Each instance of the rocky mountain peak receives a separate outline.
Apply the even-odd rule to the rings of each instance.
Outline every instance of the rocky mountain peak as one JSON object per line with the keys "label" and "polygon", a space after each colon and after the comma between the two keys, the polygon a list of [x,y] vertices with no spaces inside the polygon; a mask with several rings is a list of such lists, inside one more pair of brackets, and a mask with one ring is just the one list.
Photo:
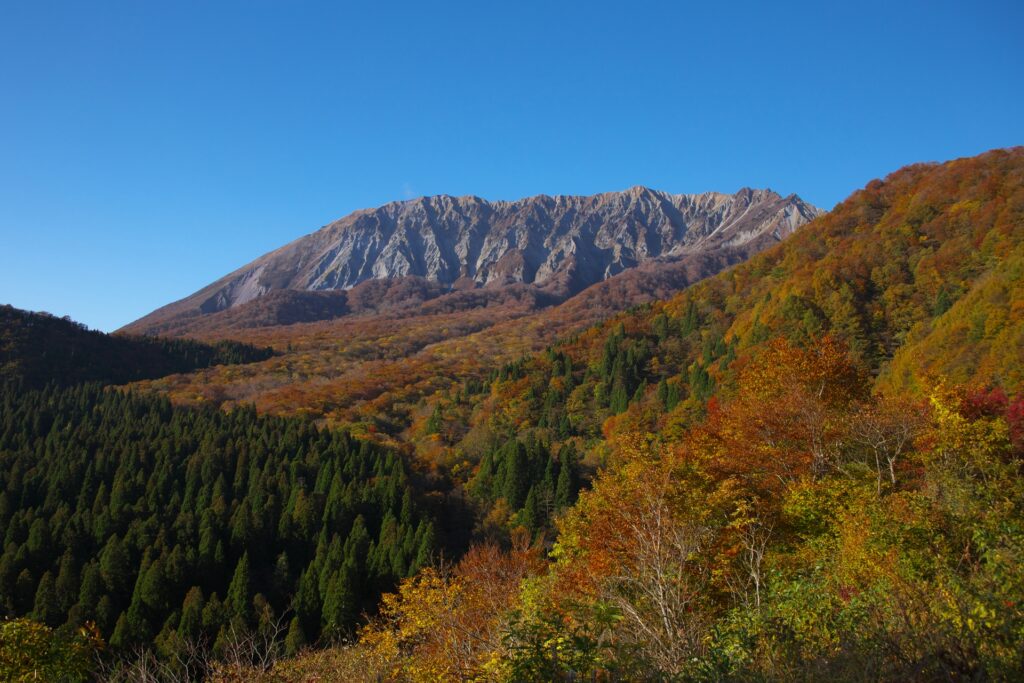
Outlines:
{"label": "rocky mountain peak", "polygon": [[204,315],[240,306],[274,291],[345,291],[367,281],[417,277],[450,289],[458,281],[460,290],[472,283],[481,288],[525,283],[559,296],[569,296],[593,284],[643,264],[665,263],[691,255],[781,239],[822,212],[793,195],[784,198],[770,190],[743,188],[735,193],[670,194],[638,185],[623,191],[586,196],[540,195],[514,201],[489,201],[473,196],[434,195],[389,203],[377,208],[357,211],[250,263],[187,298],[165,307],[129,327],[138,331],[148,330],[150,323],[170,317]]}

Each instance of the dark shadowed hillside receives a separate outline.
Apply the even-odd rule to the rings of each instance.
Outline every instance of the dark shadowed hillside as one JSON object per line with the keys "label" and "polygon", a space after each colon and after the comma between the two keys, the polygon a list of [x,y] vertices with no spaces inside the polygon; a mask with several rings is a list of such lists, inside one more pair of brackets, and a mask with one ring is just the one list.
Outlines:
{"label": "dark shadowed hillside", "polygon": [[107,334],[91,330],[66,318],[58,318],[47,314],[27,312],[8,306],[0,306],[0,381],[22,382],[27,386],[38,387],[51,382],[66,385],[84,382],[96,382],[118,384],[190,371],[219,364],[243,363],[264,360],[273,355],[269,349],[260,349],[238,342],[224,341],[208,344],[187,340],[177,340]]}

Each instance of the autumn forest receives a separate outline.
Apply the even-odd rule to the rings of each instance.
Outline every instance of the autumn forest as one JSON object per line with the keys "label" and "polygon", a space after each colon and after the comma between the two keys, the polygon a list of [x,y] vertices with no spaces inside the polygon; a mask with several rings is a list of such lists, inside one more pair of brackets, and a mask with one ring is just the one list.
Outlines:
{"label": "autumn forest", "polygon": [[872,182],[782,239],[671,278],[627,274],[560,300],[524,285],[424,295],[405,307],[372,306],[369,287],[350,295],[344,311],[325,294],[288,319],[270,298],[242,314],[190,319],[164,336],[103,334],[49,315],[0,307],[0,679],[16,681],[784,681],[1021,680],[1024,669],[1024,147],[946,162],[910,165]]}

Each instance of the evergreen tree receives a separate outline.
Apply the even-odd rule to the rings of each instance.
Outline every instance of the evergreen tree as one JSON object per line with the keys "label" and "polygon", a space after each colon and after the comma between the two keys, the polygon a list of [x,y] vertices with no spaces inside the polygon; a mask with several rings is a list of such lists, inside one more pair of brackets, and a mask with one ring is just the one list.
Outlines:
{"label": "evergreen tree", "polygon": [[62,613],[56,592],[55,581],[51,572],[47,571],[43,575],[39,582],[35,595],[32,618],[50,626],[58,626],[62,620]]}
{"label": "evergreen tree", "polygon": [[56,598],[59,614],[64,615],[77,603],[80,583],[74,559],[69,549],[64,554],[61,559],[55,583]]}
{"label": "evergreen tree", "polygon": [[560,462],[559,473],[555,493],[555,506],[556,510],[563,510],[573,503],[576,496],[576,486],[574,474],[574,460],[571,447],[567,446],[563,446],[560,455]]}
{"label": "evergreen tree", "polygon": [[115,534],[109,538],[99,557],[99,564],[101,575],[105,582],[109,592],[115,594],[123,594],[131,584],[131,558],[127,549],[119,537]]}
{"label": "evergreen tree", "polygon": [[299,652],[306,644],[306,640],[299,617],[295,616],[291,620],[284,644],[285,648],[285,654],[288,656],[293,656]]}
{"label": "evergreen tree", "polygon": [[619,414],[623,412],[628,408],[629,400],[629,396],[624,382],[617,382],[613,387],[609,401],[609,408],[612,414]]}
{"label": "evergreen tree", "polygon": [[342,636],[353,624],[357,615],[358,600],[354,590],[356,583],[356,568],[347,562],[344,566],[333,572],[328,582],[324,597],[322,616],[324,632],[334,637]]}
{"label": "evergreen tree", "polygon": [[183,640],[193,642],[200,637],[203,629],[202,614],[205,604],[201,587],[193,586],[187,593],[181,608],[181,615],[177,629],[177,633]]}
{"label": "evergreen tree", "polygon": [[505,468],[503,494],[512,510],[516,510],[521,508],[528,490],[529,482],[528,464],[525,449],[519,442],[513,441],[506,447],[503,462]]}
{"label": "evergreen tree", "polygon": [[164,612],[167,608],[167,592],[169,587],[165,573],[162,555],[151,563],[140,575],[139,593],[140,599],[146,606],[157,612]]}
{"label": "evergreen tree", "polygon": [[182,635],[214,637],[232,625],[257,626],[257,618],[298,605],[303,638],[320,638],[322,601],[332,594],[331,628],[340,632],[352,627],[354,616],[373,605],[380,591],[393,590],[398,579],[428,562],[436,546],[431,515],[418,508],[404,461],[393,452],[343,433],[319,429],[302,419],[261,417],[248,407],[231,410],[175,408],[166,399],[106,391],[94,385],[31,391],[0,384],[0,513],[6,521],[4,550],[0,557],[0,607],[12,615],[37,614],[56,625],[94,620],[114,650],[158,639],[164,652]]}
{"label": "evergreen tree", "polygon": [[250,620],[252,616],[251,601],[250,596],[251,586],[248,553],[244,553],[238,561],[226,597],[226,604],[231,611],[246,621]]}
{"label": "evergreen tree", "polygon": [[522,510],[521,519],[524,527],[533,535],[540,528],[542,520],[535,486],[530,487]]}

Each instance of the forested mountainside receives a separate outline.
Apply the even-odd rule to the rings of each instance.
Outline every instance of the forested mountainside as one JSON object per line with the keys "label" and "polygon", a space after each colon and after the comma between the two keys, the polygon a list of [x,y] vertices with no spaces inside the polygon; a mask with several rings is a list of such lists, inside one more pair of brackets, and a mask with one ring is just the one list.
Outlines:
{"label": "forested mountainside", "polygon": [[[384,443],[403,446],[416,439],[414,426],[423,418],[424,400],[441,392],[456,392],[466,379],[484,381],[495,368],[541,350],[633,305],[671,295],[683,287],[736,262],[734,252],[727,257],[706,255],[684,259],[669,269],[636,268],[590,288],[558,305],[539,305],[536,289],[519,285],[494,290],[476,289],[368,315],[348,316],[336,320],[256,328],[246,326],[220,327],[234,315],[233,309],[207,318],[213,326],[198,337],[212,343],[229,335],[255,345],[275,347],[275,355],[267,361],[166,377],[135,385],[139,390],[163,392],[177,403],[254,403],[261,412],[283,415],[309,415],[323,418],[330,424],[347,426]],[[389,288],[400,285],[396,281],[376,281],[365,284]],[[238,309],[260,306],[266,296]]]}
{"label": "forested mountainside", "polygon": [[170,339],[136,336],[110,335],[88,329],[68,319],[20,310],[4,304],[0,309],[0,382],[21,382],[26,386],[39,388],[50,382],[66,385],[91,381],[119,384],[223,364],[246,363],[269,358],[273,353],[269,348],[256,348],[246,344],[225,340],[206,344],[186,339]]}
{"label": "forested mountainside", "polygon": [[[361,630],[358,644],[283,661],[272,672],[285,681],[329,670],[359,679],[634,680],[882,680],[984,678],[1012,680],[1024,674],[1024,584],[1017,569],[1024,556],[1024,493],[1020,471],[1024,449],[1024,400],[1020,372],[1024,351],[1019,263],[1024,247],[1024,149],[1016,148],[941,164],[913,165],[873,183],[777,246],[666,301],[642,307],[494,371],[487,381],[435,396],[423,412],[417,453],[467,480],[467,493],[482,505],[478,533],[508,550],[478,544],[456,567],[423,570],[382,603],[381,613]],[[583,473],[599,468],[575,505],[559,513],[549,474],[530,464],[531,442],[556,455],[582,456]]]}
{"label": "forested mountainside", "polygon": [[8,615],[29,615],[50,627],[92,621],[114,649],[155,642],[166,655],[175,654],[180,642],[205,639],[218,651],[227,647],[231,629],[269,628],[283,618],[293,648],[329,633],[346,633],[392,582],[429,563],[439,544],[433,514],[414,492],[411,469],[396,454],[295,419],[259,418],[253,410],[174,409],[166,399],[133,396],[91,384],[69,388],[0,393],[0,519],[6,532],[0,564],[0,608]]}
{"label": "forested mountainside", "polygon": [[[247,638],[278,638],[292,650],[350,633],[364,612],[373,611],[381,593],[443,554],[456,555],[465,547],[472,524],[458,502],[449,500],[443,482],[422,474],[396,452],[351,437],[347,432],[322,430],[306,419],[259,417],[251,407],[239,406],[227,413],[217,406],[175,407],[164,397],[136,395],[104,384],[225,363],[267,358],[272,352],[236,342],[215,343],[104,335],[66,320],[4,307],[0,321],[5,381],[0,383],[0,523],[4,531],[0,568],[0,611],[8,620],[0,628],[0,678],[19,681],[24,674],[45,680],[84,680],[97,666],[116,667],[117,658],[143,647],[164,661],[191,661],[173,673],[179,677],[217,657],[226,657]],[[93,650],[101,642],[109,655],[98,661]]]}
{"label": "forested mountainside", "polygon": [[[206,344],[198,341],[104,335],[64,319],[3,306],[0,322],[4,366],[0,392],[0,518],[4,534],[0,568],[0,609],[6,617],[30,616],[37,622],[6,622],[0,648],[28,651],[39,645],[42,659],[53,658],[52,680],[76,677],[96,664],[92,654],[78,658],[81,649],[103,640],[115,654],[152,646],[164,661],[191,655],[223,656],[245,637],[280,635],[294,652],[306,643],[350,633],[362,612],[373,610],[381,593],[443,552],[458,554],[465,546],[470,526],[433,479],[419,474],[400,455],[340,431],[325,431],[307,420],[258,417],[252,408],[175,408],[166,397],[137,395],[102,385],[269,357],[272,351],[229,340]],[[0,673],[6,681],[17,663],[4,655]],[[57,628],[56,650],[46,648],[46,628]],[[74,629],[84,624],[88,637],[76,636]]]}
{"label": "forested mountainside", "polygon": [[963,385],[992,384],[1014,393],[1023,390],[1020,296],[1024,201],[1023,152],[1020,148],[937,165],[914,165],[874,182],[783,243],[722,274],[698,283],[671,299],[622,315],[534,356],[509,365],[485,401],[494,406],[517,406],[510,422],[517,425],[557,425],[567,421],[571,433],[594,439],[618,423],[660,429],[702,413],[708,396],[731,389],[736,371],[765,344],[780,337],[800,344],[827,334],[843,341],[880,390],[921,392],[932,376],[945,376]]}
{"label": "forested mountainside", "polygon": [[[111,674],[126,680],[143,670],[218,681],[653,680],[1016,680],[1024,676],[1024,384],[1020,369],[1024,358],[1024,147],[944,163],[911,165],[870,184],[778,244],[665,300],[644,303],[597,323],[571,301],[538,312],[516,300],[465,310],[432,310],[243,330],[248,343],[272,344],[281,354],[257,363],[206,369],[133,385],[143,396],[86,387],[6,392],[0,446],[0,508],[9,530],[0,567],[11,614],[35,617],[5,624],[11,640],[31,634],[59,667],[87,671],[79,656],[110,640]],[[107,535],[129,550],[132,588],[111,589]],[[120,611],[94,630],[70,632],[105,596]],[[152,642],[158,658],[124,652],[134,642]],[[38,551],[48,543],[71,551],[72,560]],[[90,494],[68,493],[77,481],[91,482]],[[345,427],[332,432],[308,418]]]}
{"label": "forested mountainside", "polygon": [[[998,386],[1012,395],[1023,392],[1024,328],[1021,315],[1020,262],[1024,249],[1024,151],[1016,149],[943,164],[910,166],[870,185],[776,247],[720,275],[697,283],[672,299],[621,315],[533,356],[511,362],[492,374],[486,391],[454,391],[434,396],[420,426],[419,453],[459,471],[474,473],[471,483],[488,474],[506,443],[529,437],[552,445],[564,444],[588,456],[588,465],[599,465],[616,434],[639,432],[678,436],[705,417],[708,400],[733,396],[737,373],[774,339],[805,345],[826,335],[843,343],[876,392],[920,397],[940,376],[963,386]],[[919,347],[953,330],[959,335],[940,353],[921,353]],[[508,513],[514,521],[525,498],[515,496]]]}
{"label": "forested mountainside", "polygon": [[472,306],[475,301],[458,295],[468,289],[526,285],[543,301],[561,301],[591,285],[641,265],[672,270],[678,262],[709,254],[736,261],[782,238],[821,212],[795,196],[783,197],[768,190],[743,189],[734,194],[675,195],[634,186],[631,190],[588,196],[538,196],[511,202],[489,202],[476,197],[423,197],[356,212],[264,256],[182,300],[166,306],[126,327],[126,331],[178,335],[231,325],[253,326],[335,318],[364,311],[369,298],[373,309],[392,308],[435,298],[447,298],[449,305]]}

